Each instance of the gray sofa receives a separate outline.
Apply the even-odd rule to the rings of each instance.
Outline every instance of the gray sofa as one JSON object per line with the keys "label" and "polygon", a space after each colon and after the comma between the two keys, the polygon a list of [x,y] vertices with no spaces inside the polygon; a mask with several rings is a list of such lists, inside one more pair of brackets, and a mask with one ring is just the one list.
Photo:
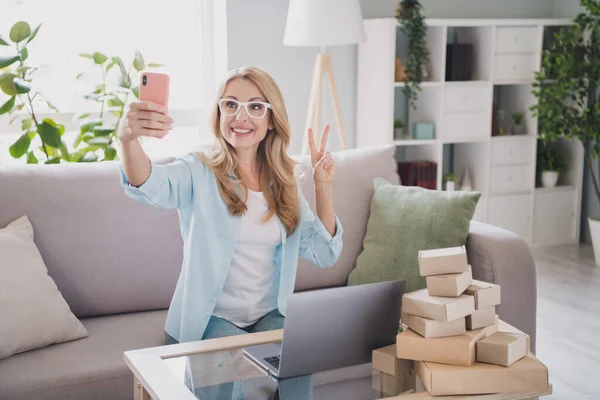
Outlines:
{"label": "gray sofa", "polygon": [[[93,164],[0,167],[0,227],[24,215],[28,215],[34,228],[36,242],[52,277],[76,316],[81,319],[90,334],[88,338],[22,353],[0,361],[0,400],[37,399],[106,399],[117,400],[133,398],[133,377],[123,361],[123,351],[164,345],[163,329],[168,305],[179,273],[182,256],[182,240],[179,233],[177,213],[139,204],[126,197],[119,183],[117,162]],[[295,290],[344,285],[362,248],[373,190],[372,179],[379,176],[398,183],[393,147],[385,146],[336,153],[336,179],[334,185],[335,209],[345,229],[343,254],[332,269],[319,269],[301,260]],[[508,231],[473,221],[466,247],[475,278],[502,285],[502,304],[497,308],[501,318],[529,334],[535,347],[536,293],[535,267],[528,247],[521,238]],[[314,197],[311,180],[307,179],[303,184],[307,199],[314,208]],[[305,171],[309,171],[308,158],[301,157]]]}

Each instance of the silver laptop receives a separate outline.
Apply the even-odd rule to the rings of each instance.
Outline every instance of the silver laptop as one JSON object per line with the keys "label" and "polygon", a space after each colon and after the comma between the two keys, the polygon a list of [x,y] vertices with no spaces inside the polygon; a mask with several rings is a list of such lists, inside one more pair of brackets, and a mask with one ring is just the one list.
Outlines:
{"label": "silver laptop", "polygon": [[405,290],[405,281],[392,281],[370,284],[323,289],[293,294],[288,301],[286,316],[284,324],[284,336],[282,342],[251,346],[244,349],[244,357],[251,360],[272,378],[287,378],[372,362],[372,350],[394,344],[398,333],[401,307],[401,300]]}

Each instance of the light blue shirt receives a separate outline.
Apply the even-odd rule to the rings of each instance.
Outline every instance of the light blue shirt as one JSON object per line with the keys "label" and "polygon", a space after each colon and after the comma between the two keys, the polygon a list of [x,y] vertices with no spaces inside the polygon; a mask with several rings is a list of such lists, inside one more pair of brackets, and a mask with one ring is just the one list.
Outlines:
{"label": "light blue shirt", "polygon": [[[165,329],[168,334],[180,342],[201,340],[216,303],[223,289],[232,260],[240,228],[241,217],[231,215],[218,190],[216,176],[195,154],[190,153],[165,166],[153,164],[149,178],[137,188],[128,183],[122,165],[120,169],[121,182],[127,195],[134,200],[161,208],[178,210],[181,234],[183,239],[183,265],[169,309]],[[297,228],[289,237],[280,221],[282,239],[275,252],[276,283],[272,288],[273,294],[277,293],[278,311],[285,317],[287,301],[294,289],[298,260],[299,256],[321,267],[330,267],[337,261],[342,249],[342,228],[339,219],[335,216],[336,228],[335,236],[331,236],[318,218],[312,212],[298,184],[301,204],[301,219]]]}

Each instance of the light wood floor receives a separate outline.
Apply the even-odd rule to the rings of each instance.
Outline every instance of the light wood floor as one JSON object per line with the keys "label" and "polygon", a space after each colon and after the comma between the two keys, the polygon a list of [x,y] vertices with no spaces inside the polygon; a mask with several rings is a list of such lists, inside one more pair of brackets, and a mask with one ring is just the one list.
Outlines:
{"label": "light wood floor", "polygon": [[542,399],[563,400],[600,400],[600,268],[594,265],[593,251],[590,245],[570,245],[548,248],[532,248],[537,268],[538,295],[537,336],[537,357],[549,367],[551,381],[554,389],[554,394]]}

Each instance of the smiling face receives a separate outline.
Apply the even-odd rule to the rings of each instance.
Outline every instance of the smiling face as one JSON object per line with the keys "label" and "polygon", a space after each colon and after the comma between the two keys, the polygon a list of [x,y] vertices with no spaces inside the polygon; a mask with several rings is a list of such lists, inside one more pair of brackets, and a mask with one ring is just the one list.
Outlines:
{"label": "smiling face", "polygon": [[[273,125],[271,117],[271,110],[267,109],[263,118],[252,118],[246,111],[244,107],[233,102],[229,102],[226,100],[221,103],[222,110],[220,118],[220,131],[227,142],[237,150],[256,149],[267,134],[268,130],[273,129]],[[230,81],[226,86],[221,99],[230,99],[242,102],[267,102],[267,100],[254,83],[247,79],[237,78]],[[262,112],[257,104],[253,109],[249,103],[248,108],[251,113],[256,112],[259,116]],[[237,111],[237,114],[233,116],[228,116],[224,113],[232,113]]]}

